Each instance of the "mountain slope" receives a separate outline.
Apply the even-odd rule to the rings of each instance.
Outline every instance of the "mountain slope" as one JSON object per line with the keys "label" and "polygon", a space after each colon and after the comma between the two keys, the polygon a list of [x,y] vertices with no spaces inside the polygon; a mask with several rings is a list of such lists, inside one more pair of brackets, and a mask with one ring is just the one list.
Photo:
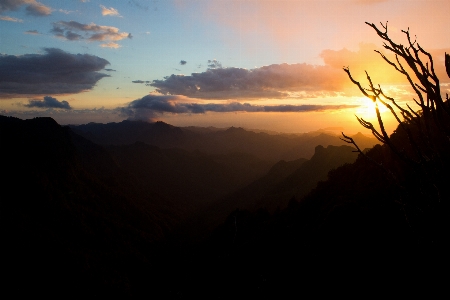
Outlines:
{"label": "mountain slope", "polygon": [[[121,145],[132,144],[139,141],[162,148],[179,148],[191,151],[198,150],[207,154],[247,153],[268,161],[273,164],[281,160],[291,161],[301,158],[310,158],[314,153],[314,147],[318,145],[326,146],[331,145],[339,146],[347,144],[336,136],[324,133],[314,134],[270,134],[262,132],[254,132],[240,128],[231,127],[226,129],[188,127],[180,128],[161,122],[152,123],[128,121],[117,123],[100,124],[92,123],[82,125],[70,126],[75,132],[91,140],[95,143],[103,145]],[[363,136],[360,132],[354,138],[362,149],[371,147],[377,143],[376,139]]]}

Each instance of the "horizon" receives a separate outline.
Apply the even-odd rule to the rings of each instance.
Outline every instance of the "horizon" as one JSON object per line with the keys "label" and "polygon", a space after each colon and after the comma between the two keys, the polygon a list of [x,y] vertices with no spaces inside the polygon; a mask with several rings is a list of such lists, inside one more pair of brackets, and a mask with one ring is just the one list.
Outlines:
{"label": "horizon", "polygon": [[[0,67],[0,114],[26,119],[43,116],[53,117],[60,125],[117,122],[127,119],[134,120],[161,121],[179,127],[193,126],[227,128],[232,126],[289,133],[304,133],[331,127],[341,127],[345,134],[361,133],[371,135],[356,120],[355,115],[376,122],[373,104],[352,84],[341,67],[348,66],[356,80],[366,86],[365,71],[402,105],[413,103],[411,91],[404,79],[373,50],[383,51],[382,40],[363,22],[388,24],[388,34],[395,42],[407,42],[403,30],[409,30],[423,48],[432,54],[437,75],[441,81],[442,93],[450,92],[450,81],[444,74],[444,53],[450,51],[446,22],[450,5],[448,1],[363,0],[323,1],[204,1],[178,0],[161,2],[140,0],[124,2],[74,0],[63,2],[54,0],[0,1]],[[382,115],[389,133],[398,125],[388,110],[384,108]],[[426,26],[421,19],[428,19]]]}
{"label": "horizon", "polygon": [[[153,121],[149,120],[132,120],[124,119],[124,120],[101,123],[97,122],[91,122],[76,124],[62,124],[50,116],[40,116],[25,118],[20,118],[16,116],[8,115],[4,115],[0,114],[0,116],[7,117],[17,118],[21,120],[28,120],[36,118],[51,118],[61,126],[79,126],[93,124],[100,124],[104,125],[111,124],[118,124],[124,122],[140,122],[152,124],[158,123],[160,122],[165,124],[171,126],[188,129],[193,128],[198,128],[211,129],[219,131],[224,131],[230,129],[230,128],[243,129],[247,131],[258,133],[262,132],[271,135],[299,135],[317,133],[333,134],[334,135],[341,136],[341,132],[343,131],[343,127],[332,127],[318,128],[313,130],[302,132],[287,132],[265,129],[255,128],[236,126],[231,125],[231,126],[220,127],[216,126],[194,126],[196,125],[178,126],[174,125],[161,120],[157,120]],[[360,134],[366,137],[376,139],[373,135],[364,133],[362,129],[361,131],[347,133],[347,135],[354,136]]]}

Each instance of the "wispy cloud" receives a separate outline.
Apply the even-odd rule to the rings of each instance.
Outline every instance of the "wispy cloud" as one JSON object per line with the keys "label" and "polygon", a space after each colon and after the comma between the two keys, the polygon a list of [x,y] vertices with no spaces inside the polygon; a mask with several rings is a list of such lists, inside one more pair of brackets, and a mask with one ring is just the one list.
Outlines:
{"label": "wispy cloud", "polygon": [[77,11],[71,11],[62,9],[58,9],[58,12],[60,12],[67,15],[68,14],[74,13]]}
{"label": "wispy cloud", "polygon": [[23,32],[26,34],[37,35],[41,34],[36,30],[30,30]]}
{"label": "wispy cloud", "polygon": [[11,55],[0,55],[0,98],[11,98],[22,97],[32,95],[44,95],[67,94],[78,93],[92,89],[99,80],[104,77],[109,77],[109,75],[97,72],[105,68],[104,67],[110,63],[102,58],[96,56],[85,54],[71,54],[59,49],[53,48],[44,48],[45,54],[28,54],[19,56]]}
{"label": "wispy cloud", "polygon": [[24,105],[27,107],[34,108],[56,108],[65,109],[69,110],[72,109],[69,103],[65,100],[59,101],[57,99],[50,96],[46,96],[41,100],[31,99],[28,104]]}
{"label": "wispy cloud", "polygon": [[94,23],[88,24],[84,24],[74,21],[60,21],[54,23],[51,32],[55,34],[55,36],[66,39],[71,41],[76,40],[101,41],[108,41],[108,43],[101,44],[102,47],[117,48],[121,46],[115,42],[122,40],[126,38],[132,38],[132,33],[120,32],[118,28],[110,26],[106,26],[98,25]]}
{"label": "wispy cloud", "polygon": [[100,44],[100,47],[107,48],[111,48],[116,49],[121,47],[121,45],[117,43],[113,42],[108,42],[110,43],[106,43]]}
{"label": "wispy cloud", "polygon": [[102,15],[105,16],[112,16],[123,17],[119,14],[118,10],[112,7],[108,8],[102,5],[100,5]]}
{"label": "wispy cloud", "polygon": [[0,20],[5,21],[15,22],[19,22],[21,23],[24,21],[21,19],[15,18],[7,16],[0,16]]}

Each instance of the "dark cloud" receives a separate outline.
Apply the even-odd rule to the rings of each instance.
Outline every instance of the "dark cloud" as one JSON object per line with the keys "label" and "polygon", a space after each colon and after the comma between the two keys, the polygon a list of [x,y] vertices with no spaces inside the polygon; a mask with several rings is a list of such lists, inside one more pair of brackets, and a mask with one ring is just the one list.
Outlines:
{"label": "dark cloud", "polygon": [[0,12],[2,12],[10,10],[16,10],[21,6],[27,3],[27,1],[25,0],[0,0]]}
{"label": "dark cloud", "polygon": [[71,31],[66,31],[64,35],[64,36],[67,40],[71,40],[71,41],[75,40],[79,40],[83,38],[80,34],[77,34]]}
{"label": "dark cloud", "polygon": [[[319,93],[325,94],[335,94],[336,91],[341,91],[343,84],[348,84],[348,80],[343,73],[341,68],[336,68],[329,66],[318,66],[306,64],[276,64],[253,69],[250,70],[241,68],[224,68],[218,67],[220,63],[208,61],[209,68],[205,72],[197,73],[193,73],[189,76],[181,75],[175,75],[167,76],[162,80],[154,80],[150,85],[156,88],[156,91],[165,95],[182,95],[194,98],[211,99],[267,98],[284,98],[295,92],[302,92],[307,96],[313,96]],[[211,68],[214,64],[217,68]]]}
{"label": "dark cloud", "polygon": [[85,54],[71,54],[59,49],[53,48],[45,48],[45,54],[28,54],[19,56],[9,55],[0,55],[0,98],[7,98],[22,97],[25,95],[46,95],[80,93],[80,92],[92,89],[99,80],[104,77],[109,77],[109,75],[97,72],[103,69],[109,62],[102,58],[96,56]]}
{"label": "dark cloud", "polygon": [[51,14],[52,9],[40,3],[36,2],[37,3],[33,3],[27,6],[26,9],[28,15],[37,16],[47,16]]}
{"label": "dark cloud", "polygon": [[60,21],[54,23],[51,32],[55,34],[55,36],[69,40],[80,40],[85,39],[91,41],[100,41],[105,43],[100,45],[103,47],[117,48],[120,46],[114,42],[127,38],[132,39],[131,33],[121,32],[116,27],[108,26],[97,25],[93,23],[89,24],[84,24],[74,21]]}
{"label": "dark cloud", "polygon": [[45,96],[43,100],[29,100],[29,103],[25,105],[26,107],[47,108],[55,108],[68,109],[68,110],[72,109],[70,105],[67,101],[63,100],[64,101],[59,101],[55,98],[49,96]]}
{"label": "dark cloud", "polygon": [[143,84],[144,83],[148,84],[151,82],[149,81],[137,80],[133,80],[135,81],[132,81],[132,83],[136,83]]}
{"label": "dark cloud", "polygon": [[39,35],[40,33],[36,30],[27,30],[29,31],[25,31],[25,34]]}
{"label": "dark cloud", "polygon": [[208,60],[207,65],[209,69],[211,69],[222,68],[222,64],[218,61],[215,59],[213,60]]}
{"label": "dark cloud", "polygon": [[247,103],[233,102],[224,104],[210,103],[203,104],[197,103],[188,103],[186,98],[181,96],[163,95],[147,95],[140,99],[130,102],[128,106],[121,108],[121,114],[131,119],[150,120],[164,113],[183,114],[202,114],[208,112],[305,112],[331,110],[337,110],[357,107],[357,105],[276,105],[272,106],[254,105]]}
{"label": "dark cloud", "polygon": [[103,70],[111,72],[115,72],[117,70],[113,69],[106,68]]}
{"label": "dark cloud", "polygon": [[178,63],[181,65],[185,65],[187,62],[188,61],[182,60]]}
{"label": "dark cloud", "polygon": [[0,0],[0,13],[1,13],[5,11],[13,11],[18,9],[23,5],[28,5],[26,8],[27,14],[35,16],[45,16],[50,15],[52,10],[51,8],[40,3],[34,0]]}

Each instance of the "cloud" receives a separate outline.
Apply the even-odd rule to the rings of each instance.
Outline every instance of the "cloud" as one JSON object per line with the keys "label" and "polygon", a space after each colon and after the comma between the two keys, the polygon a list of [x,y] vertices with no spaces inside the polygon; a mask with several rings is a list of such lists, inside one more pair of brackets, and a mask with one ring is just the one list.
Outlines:
{"label": "cloud", "polygon": [[152,120],[158,116],[166,113],[179,114],[203,114],[207,112],[296,112],[306,112],[330,110],[338,110],[358,107],[356,105],[275,105],[271,106],[267,105],[253,105],[249,103],[232,102],[223,104],[211,103],[202,104],[198,103],[186,102],[187,98],[182,96],[172,95],[168,96],[164,95],[147,95],[142,98],[132,101],[127,106],[120,109],[121,115],[136,120]]}
{"label": "cloud", "polygon": [[100,5],[101,9],[101,12],[103,16],[107,16],[108,15],[112,16],[123,17],[119,14],[118,10],[112,7],[108,8],[102,5]]}
{"label": "cloud", "polygon": [[28,15],[37,16],[47,16],[51,14],[52,10],[50,7],[44,5],[44,4],[40,3],[35,0],[0,0],[0,13],[2,13],[6,11],[13,11],[18,10],[21,6],[25,5],[29,5],[26,7],[26,11]]}
{"label": "cloud", "polygon": [[[183,95],[191,98],[206,99],[259,99],[270,98],[274,99],[289,98],[310,98],[336,96],[351,96],[360,95],[358,90],[351,82],[348,77],[342,69],[345,65],[349,67],[355,79],[366,85],[367,81],[365,71],[367,70],[374,82],[385,86],[394,85],[408,85],[404,76],[395,70],[387,63],[374,50],[384,51],[375,45],[361,43],[357,51],[351,51],[347,49],[335,50],[323,50],[320,55],[325,65],[299,64],[275,64],[252,69],[247,69],[231,67],[223,67],[218,60],[208,60],[208,67],[206,71],[187,75],[173,74],[161,80],[154,80],[147,85],[153,86],[158,93],[165,95]],[[436,74],[447,82],[443,60],[445,51],[450,53],[450,49],[430,50],[434,58]]]}
{"label": "cloud", "polygon": [[15,18],[7,16],[0,16],[0,20],[5,21],[15,22],[19,22],[21,23],[24,21],[21,19]]}
{"label": "cloud", "polygon": [[193,73],[189,76],[177,75],[166,76],[163,80],[153,80],[150,86],[155,87],[157,92],[166,95],[182,95],[195,98],[210,99],[266,98],[286,98],[293,92],[304,92],[302,97],[313,96],[318,93],[331,94],[342,90],[342,86],[346,84],[348,80],[341,68],[334,68],[330,66],[318,66],[306,64],[275,64],[253,69],[233,68],[222,68],[218,61],[208,61],[209,70],[199,73]]}
{"label": "cloud", "polygon": [[213,60],[208,60],[207,65],[209,69],[211,69],[222,68],[222,64],[218,61],[215,59]]}
{"label": "cloud", "polygon": [[110,26],[105,26],[97,25],[93,23],[89,24],[84,24],[74,21],[60,21],[54,23],[51,32],[55,34],[55,36],[69,40],[77,40],[100,41],[108,41],[108,43],[104,43],[99,46],[103,47],[116,48],[121,47],[116,42],[126,38],[132,38],[131,33],[119,32],[118,28]]}
{"label": "cloud", "polygon": [[27,6],[26,9],[28,15],[37,16],[47,16],[51,14],[52,10],[51,8],[44,5],[40,3],[36,2]]}
{"label": "cloud", "polygon": [[149,81],[135,80],[133,80],[132,83],[137,83],[141,84],[144,83],[148,84],[151,82]]}
{"label": "cloud", "polygon": [[50,96],[45,96],[43,100],[29,100],[29,103],[25,105],[26,107],[47,108],[55,108],[68,109],[68,110],[72,109],[70,105],[67,101],[63,100],[64,101],[58,101],[57,99]]}
{"label": "cloud", "polygon": [[30,30],[23,32],[26,34],[39,35],[40,33],[36,30]]}
{"label": "cloud", "polygon": [[51,8],[40,3],[35,0],[0,0],[0,13],[4,12],[5,11],[13,11],[18,9],[23,5],[28,5],[26,8],[27,14],[35,16],[45,16],[50,15],[52,10]]}
{"label": "cloud", "polygon": [[68,14],[76,12],[77,11],[71,11],[62,9],[58,9],[59,12],[66,14]]}
{"label": "cloud", "polygon": [[111,48],[116,49],[121,47],[122,46],[114,42],[108,42],[110,43],[106,43],[100,44],[100,47],[107,48]]}
{"label": "cloud", "polygon": [[106,68],[103,70],[111,72],[115,72],[117,70],[113,69]]}
{"label": "cloud", "polygon": [[109,75],[97,72],[110,63],[106,60],[96,56],[85,54],[71,54],[59,49],[53,48],[44,48],[45,54],[27,54],[19,56],[9,55],[0,55],[0,98],[8,98],[23,97],[27,95],[43,95],[66,94],[78,93],[92,89],[99,80],[104,77],[109,77]]}
{"label": "cloud", "polygon": [[187,62],[188,61],[182,60],[178,63],[181,65],[185,65]]}

